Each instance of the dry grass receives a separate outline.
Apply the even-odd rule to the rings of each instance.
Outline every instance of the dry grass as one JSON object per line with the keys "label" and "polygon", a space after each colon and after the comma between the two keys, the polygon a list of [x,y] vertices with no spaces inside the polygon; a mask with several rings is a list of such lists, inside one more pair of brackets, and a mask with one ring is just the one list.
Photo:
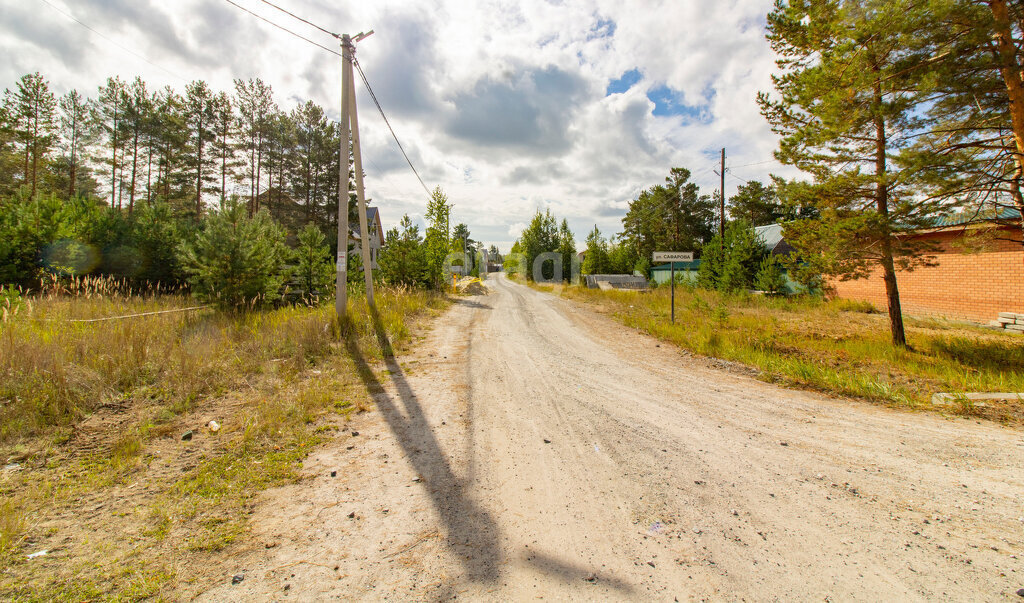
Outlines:
{"label": "dry grass", "polygon": [[[763,379],[906,407],[931,409],[930,399],[934,392],[1024,392],[1024,337],[1002,334],[951,321],[907,319],[908,349],[895,348],[890,342],[887,316],[868,304],[837,300],[826,302],[812,298],[777,298],[723,295],[716,292],[676,287],[676,325],[670,323],[669,291],[665,287],[646,293],[592,290],[578,287],[561,288],[562,296],[600,306],[620,321],[697,354],[739,362],[757,368]],[[1024,410],[1018,404],[941,410],[1024,425]]]}
{"label": "dry grass", "polygon": [[[183,585],[209,569],[210,563],[242,535],[257,492],[295,479],[305,455],[332,434],[331,424],[369,406],[369,397],[343,342],[331,303],[319,308],[295,307],[231,316],[204,309],[101,322],[68,321],[184,308],[195,303],[184,297],[97,283],[69,291],[52,291],[28,300],[0,326],[0,449],[9,467],[0,474],[0,597],[22,600],[176,597]],[[416,324],[440,311],[448,303],[442,295],[405,289],[378,290],[379,327],[395,347],[406,345]],[[341,329],[367,359],[381,358],[383,351],[362,297],[350,299],[351,323]],[[204,427],[212,417],[224,426],[215,434]],[[52,548],[49,555],[28,561],[26,554]],[[190,442],[180,441],[186,428],[197,433]]]}

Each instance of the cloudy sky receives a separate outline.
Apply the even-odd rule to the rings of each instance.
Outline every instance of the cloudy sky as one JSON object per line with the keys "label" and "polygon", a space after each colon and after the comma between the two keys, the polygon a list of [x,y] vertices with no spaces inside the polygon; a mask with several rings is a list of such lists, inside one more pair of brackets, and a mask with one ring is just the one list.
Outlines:
{"label": "cloudy sky", "polygon": [[[769,89],[774,57],[764,38],[764,21],[772,0],[632,0],[468,0],[352,2],[333,0],[278,0],[274,3],[335,32],[377,32],[359,44],[357,55],[399,137],[428,186],[440,185],[454,204],[454,220],[467,222],[474,237],[506,250],[538,207],[569,219],[579,245],[596,223],[605,234],[619,232],[627,203],[643,189],[662,182],[672,166],[686,167],[706,193],[718,188],[717,166],[721,147],[727,148],[727,195],[745,180],[766,179],[769,173],[791,174],[771,159],[776,140],[756,108],[756,91]],[[153,87],[170,85],[182,91],[187,80],[204,79],[217,89],[232,91],[232,79],[259,77],[273,86],[278,105],[287,110],[308,97],[323,106],[334,119],[339,116],[340,59],[267,24],[223,0],[0,0],[0,87],[11,87],[23,73],[41,71],[58,94],[75,87],[91,96],[107,76],[142,77]],[[427,198],[364,92],[358,101],[368,194],[380,208],[387,228],[406,212],[421,222]],[[257,0],[233,1],[325,46],[335,47],[335,40]]]}

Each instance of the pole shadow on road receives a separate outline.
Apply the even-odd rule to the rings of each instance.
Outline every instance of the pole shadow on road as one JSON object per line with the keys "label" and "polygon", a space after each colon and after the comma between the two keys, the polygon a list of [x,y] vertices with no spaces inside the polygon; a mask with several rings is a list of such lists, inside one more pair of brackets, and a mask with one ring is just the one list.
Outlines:
{"label": "pole shadow on road", "polygon": [[491,310],[492,307],[481,302],[473,300],[462,298],[452,298],[453,303],[459,305],[478,309],[482,309]]}
{"label": "pole shadow on road", "polygon": [[629,597],[635,595],[635,590],[632,585],[622,580],[612,577],[606,573],[597,572],[575,564],[558,559],[554,557],[535,550],[527,550],[522,553],[521,558],[522,562],[540,572],[558,579],[565,584],[581,584],[585,582],[603,586],[618,591],[623,596]]}
{"label": "pole shadow on road", "polygon": [[346,349],[356,365],[357,371],[366,388],[374,397],[376,404],[415,470],[424,480],[433,504],[447,529],[447,544],[463,565],[469,580],[476,582],[495,582],[498,578],[502,557],[498,542],[498,528],[491,515],[468,498],[466,484],[453,473],[450,463],[435,437],[419,403],[399,364],[395,359],[388,338],[378,314],[371,308],[371,315],[377,338],[384,353],[388,370],[397,391],[397,400],[387,393],[358,347],[355,337],[345,337]]}

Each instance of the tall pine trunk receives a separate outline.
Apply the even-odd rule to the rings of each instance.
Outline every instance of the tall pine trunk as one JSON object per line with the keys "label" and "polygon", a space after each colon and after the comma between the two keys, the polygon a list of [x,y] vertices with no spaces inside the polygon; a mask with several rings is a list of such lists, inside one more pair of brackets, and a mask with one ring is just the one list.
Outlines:
{"label": "tall pine trunk", "polygon": [[889,223],[888,192],[888,185],[886,181],[887,165],[886,155],[887,143],[885,120],[881,113],[882,107],[882,96],[880,76],[876,67],[876,79],[874,88],[875,161],[875,195],[876,210],[882,217],[881,250],[882,254],[880,262],[882,266],[887,299],[890,327],[893,344],[900,347],[907,346],[893,256],[893,238]]}
{"label": "tall pine trunk", "polygon": [[1024,68],[1017,59],[1017,47],[1013,39],[1011,22],[1006,0],[989,0],[989,4],[994,20],[995,31],[994,42],[1000,65],[1000,71],[1006,87],[1014,141],[1016,150],[1013,154],[1016,167],[1012,185],[1012,196],[1020,214],[1020,228],[1024,245],[1024,197],[1020,191],[1021,178],[1024,173],[1024,81]]}
{"label": "tall pine trunk", "polygon": [[73,198],[75,194],[75,190],[77,167],[78,129],[78,115],[76,110],[72,115],[71,150],[69,177],[69,199]]}
{"label": "tall pine trunk", "polygon": [[147,206],[152,206],[152,174],[153,152],[152,139],[147,146]]}
{"label": "tall pine trunk", "polygon": [[204,145],[203,136],[203,132],[204,126],[202,116],[200,115],[197,139],[197,180],[196,203],[197,221],[201,219],[202,211],[201,199],[202,193],[202,179],[203,157],[203,149]]}
{"label": "tall pine trunk", "polygon": [[254,212],[258,212],[260,208],[259,197],[258,199],[261,176],[263,148],[263,138],[262,133],[258,137],[256,161],[256,176],[255,185],[254,208]]}
{"label": "tall pine trunk", "polygon": [[115,97],[115,106],[113,116],[113,122],[111,132],[112,158],[111,185],[111,208],[115,207],[117,187],[116,184],[117,162],[117,135],[118,119],[116,103],[117,101]]}
{"label": "tall pine trunk", "polygon": [[32,149],[32,174],[31,197],[34,198],[36,193],[37,183],[38,146],[39,114],[39,101],[35,101],[35,108],[33,120]]}
{"label": "tall pine trunk", "polygon": [[138,151],[139,129],[136,124],[133,135],[133,155],[131,176],[129,205],[128,210],[129,216],[132,215],[134,207],[134,202],[136,195],[136,190],[138,159]]}
{"label": "tall pine trunk", "polygon": [[226,164],[228,153],[227,130],[226,126],[221,135],[221,188],[220,209],[223,210],[226,202]]}

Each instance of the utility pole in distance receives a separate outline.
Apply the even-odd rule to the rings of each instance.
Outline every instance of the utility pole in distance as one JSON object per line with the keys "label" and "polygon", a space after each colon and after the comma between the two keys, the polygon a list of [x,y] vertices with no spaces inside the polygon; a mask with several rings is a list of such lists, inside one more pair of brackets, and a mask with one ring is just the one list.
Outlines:
{"label": "utility pole in distance", "polygon": [[720,175],[721,179],[720,198],[720,234],[724,246],[725,228],[725,218],[724,218],[725,202],[725,148],[722,148],[721,153],[721,170]]}
{"label": "utility pole in distance", "polygon": [[350,136],[353,157],[360,226],[361,251],[366,287],[367,304],[374,308],[372,269],[369,246],[365,197],[359,138],[355,88],[354,84],[353,65],[355,48],[353,42],[358,42],[373,34],[372,30],[367,33],[361,33],[352,38],[347,34],[342,36],[343,60],[342,87],[342,140],[340,145],[339,172],[338,246],[336,288],[336,311],[340,322],[344,320],[347,314],[347,288],[348,214],[348,148]]}

